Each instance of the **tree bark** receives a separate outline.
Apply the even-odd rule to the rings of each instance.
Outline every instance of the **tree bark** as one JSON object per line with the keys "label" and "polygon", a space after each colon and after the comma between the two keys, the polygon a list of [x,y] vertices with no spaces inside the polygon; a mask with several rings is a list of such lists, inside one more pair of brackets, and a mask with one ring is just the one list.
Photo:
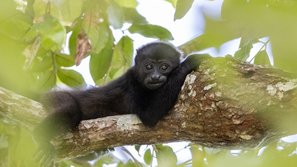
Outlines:
{"label": "tree bark", "polygon": [[[92,120],[82,121],[76,131],[61,135],[54,140],[53,143],[60,158],[69,158],[79,156],[91,151],[125,145],[162,143],[166,142],[181,141],[189,141],[212,147],[254,147],[262,144],[276,137],[296,133],[297,117],[297,80],[295,76],[277,69],[258,66],[240,62],[228,57],[226,58],[214,58],[203,62],[198,70],[188,75],[185,82],[176,104],[169,114],[153,128],[144,127],[143,125],[135,115],[123,115],[101,118]],[[31,130],[45,115],[45,111],[40,104],[24,97],[15,94],[0,87],[0,113],[7,117],[20,123]]]}

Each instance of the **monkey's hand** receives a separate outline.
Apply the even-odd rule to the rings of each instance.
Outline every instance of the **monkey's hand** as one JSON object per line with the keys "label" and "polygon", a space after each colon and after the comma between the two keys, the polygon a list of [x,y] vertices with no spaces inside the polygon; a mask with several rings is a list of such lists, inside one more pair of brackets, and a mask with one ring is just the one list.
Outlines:
{"label": "monkey's hand", "polygon": [[200,66],[201,62],[210,58],[212,57],[207,54],[191,54],[193,55],[189,55],[183,63],[184,64],[188,65],[189,67],[189,69],[194,70],[195,70]]}

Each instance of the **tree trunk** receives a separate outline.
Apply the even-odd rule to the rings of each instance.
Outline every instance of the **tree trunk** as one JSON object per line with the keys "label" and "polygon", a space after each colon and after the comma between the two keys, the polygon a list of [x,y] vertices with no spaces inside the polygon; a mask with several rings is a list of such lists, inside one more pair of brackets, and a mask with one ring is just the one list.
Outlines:
{"label": "tree trunk", "polygon": [[[84,154],[93,150],[99,150],[124,145],[160,143],[178,141],[189,141],[212,147],[232,147],[236,146],[245,147],[252,147],[263,144],[273,138],[290,134],[296,133],[297,115],[297,81],[296,77],[288,73],[272,68],[267,68],[240,62],[228,57],[226,58],[213,58],[202,63],[198,71],[188,75],[181,92],[178,101],[168,116],[167,116],[153,128],[144,127],[143,125],[135,115],[123,115],[101,118],[92,120],[82,121],[76,131],[59,136],[53,142],[57,150],[58,156],[61,158],[65,157],[69,158]],[[45,112],[40,104],[24,97],[19,96],[2,88],[0,90],[0,111],[6,116],[21,123],[30,129],[45,116]]]}

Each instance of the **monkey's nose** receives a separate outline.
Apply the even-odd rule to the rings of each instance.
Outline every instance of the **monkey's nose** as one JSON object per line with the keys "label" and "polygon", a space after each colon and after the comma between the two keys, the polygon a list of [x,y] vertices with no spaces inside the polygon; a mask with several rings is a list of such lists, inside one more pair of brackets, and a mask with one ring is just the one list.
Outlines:
{"label": "monkey's nose", "polygon": [[151,78],[152,81],[159,81],[160,79],[160,75],[152,75]]}

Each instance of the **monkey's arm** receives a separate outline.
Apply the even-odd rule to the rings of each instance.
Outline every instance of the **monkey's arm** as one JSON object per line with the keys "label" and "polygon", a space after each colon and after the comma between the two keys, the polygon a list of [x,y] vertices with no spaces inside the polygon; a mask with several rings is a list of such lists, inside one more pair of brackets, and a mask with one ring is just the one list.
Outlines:
{"label": "monkey's arm", "polygon": [[172,107],[168,107],[171,109],[175,103],[177,99],[179,93],[187,75],[191,72],[197,69],[203,60],[211,58],[210,57],[210,56],[206,54],[200,54],[202,55],[196,54],[195,54],[187,57],[186,60],[183,61],[178,68],[174,70],[168,80],[168,84],[166,86],[167,91],[171,97],[172,98],[168,98],[168,102],[163,104],[167,104]]}
{"label": "monkey's arm", "polygon": [[[187,75],[188,74],[194,70],[195,70],[200,67],[201,62],[212,57],[207,54],[191,54],[193,55],[189,55],[181,64],[180,68],[176,69],[177,70],[173,72],[178,74],[174,77],[173,75],[172,79],[178,81],[180,81],[181,78],[178,77],[180,77],[185,78],[182,80],[184,80]],[[183,84],[183,81],[182,82],[181,84]],[[178,78],[175,78],[176,77]]]}
{"label": "monkey's arm", "polygon": [[158,94],[155,95],[154,101],[152,101],[150,105],[141,112],[140,111],[138,115],[142,122],[147,126],[155,126],[159,120],[163,118],[170,110],[175,104],[182,86],[187,75],[188,74],[199,67],[199,66],[204,59],[207,59],[211,57],[208,55],[190,55],[185,61],[181,63],[179,67],[174,70],[168,79],[167,83],[160,89]]}

